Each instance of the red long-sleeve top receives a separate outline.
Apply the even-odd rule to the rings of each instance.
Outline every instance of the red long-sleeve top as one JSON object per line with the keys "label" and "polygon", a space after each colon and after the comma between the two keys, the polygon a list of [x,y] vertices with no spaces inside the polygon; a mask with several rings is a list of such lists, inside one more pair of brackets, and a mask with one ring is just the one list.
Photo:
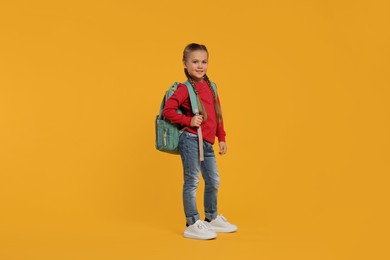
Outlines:
{"label": "red long-sleeve top", "polygon": [[[207,120],[201,124],[203,139],[212,144],[215,142],[215,137],[218,137],[218,142],[225,142],[225,138],[226,134],[224,128],[223,122],[219,123],[216,115],[213,94],[211,89],[205,80],[201,82],[195,82],[196,89],[207,113]],[[180,84],[174,93],[166,102],[163,112],[163,116],[170,121],[187,127],[187,131],[194,134],[197,134],[197,129],[190,126],[191,120],[194,115],[192,111],[188,90],[186,85]],[[183,114],[176,113],[179,107]]]}

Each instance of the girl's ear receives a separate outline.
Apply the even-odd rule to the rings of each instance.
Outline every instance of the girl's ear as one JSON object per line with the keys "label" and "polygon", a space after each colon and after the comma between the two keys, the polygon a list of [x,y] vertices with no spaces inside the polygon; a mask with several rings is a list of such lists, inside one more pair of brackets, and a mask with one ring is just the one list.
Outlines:
{"label": "girl's ear", "polygon": [[187,68],[185,61],[183,61],[183,65],[186,70]]}

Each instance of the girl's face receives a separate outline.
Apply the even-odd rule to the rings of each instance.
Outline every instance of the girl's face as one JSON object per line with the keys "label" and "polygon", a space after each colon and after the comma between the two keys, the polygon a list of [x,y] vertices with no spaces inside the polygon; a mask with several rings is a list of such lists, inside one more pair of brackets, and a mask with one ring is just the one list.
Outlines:
{"label": "girl's face", "polygon": [[208,55],[206,51],[202,50],[196,50],[198,51],[194,51],[190,52],[188,57],[185,61],[184,64],[184,68],[186,68],[191,77],[194,81],[202,81],[205,74],[206,74],[208,66]]}

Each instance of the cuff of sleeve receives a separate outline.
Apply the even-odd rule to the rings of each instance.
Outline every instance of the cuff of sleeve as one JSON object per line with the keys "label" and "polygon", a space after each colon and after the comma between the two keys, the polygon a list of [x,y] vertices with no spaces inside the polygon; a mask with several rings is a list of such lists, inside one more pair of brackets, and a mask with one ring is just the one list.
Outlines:
{"label": "cuff of sleeve", "polygon": [[219,142],[226,142],[226,137],[224,136],[219,136],[218,139]]}

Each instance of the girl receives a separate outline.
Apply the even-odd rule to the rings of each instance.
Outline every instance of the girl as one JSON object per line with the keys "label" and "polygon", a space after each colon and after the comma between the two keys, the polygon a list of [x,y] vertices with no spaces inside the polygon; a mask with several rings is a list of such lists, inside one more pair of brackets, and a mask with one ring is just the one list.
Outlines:
{"label": "girl", "polygon": [[[217,208],[217,194],[220,178],[218,172],[213,146],[216,137],[218,137],[219,145],[219,154],[223,155],[227,153],[227,148],[225,140],[225,134],[220,105],[218,96],[214,92],[209,79],[206,74],[208,66],[208,52],[206,46],[194,43],[186,46],[183,53],[184,72],[192,86],[197,94],[198,104],[200,115],[194,115],[192,111],[187,87],[181,83],[178,88],[172,96],[166,103],[163,112],[163,116],[173,122],[188,128],[180,135],[179,146],[183,167],[184,175],[183,198],[184,209],[187,223],[184,233],[184,237],[198,239],[212,239],[217,237],[216,232],[233,232],[237,230],[236,226],[229,223],[222,215],[218,215]],[[196,204],[196,191],[199,183],[200,173],[200,169],[205,182],[204,200],[205,220],[201,221]],[[203,137],[203,143],[204,161],[201,162],[199,156],[198,134],[197,129],[201,126],[201,133]],[[179,107],[183,114],[176,113]]]}

